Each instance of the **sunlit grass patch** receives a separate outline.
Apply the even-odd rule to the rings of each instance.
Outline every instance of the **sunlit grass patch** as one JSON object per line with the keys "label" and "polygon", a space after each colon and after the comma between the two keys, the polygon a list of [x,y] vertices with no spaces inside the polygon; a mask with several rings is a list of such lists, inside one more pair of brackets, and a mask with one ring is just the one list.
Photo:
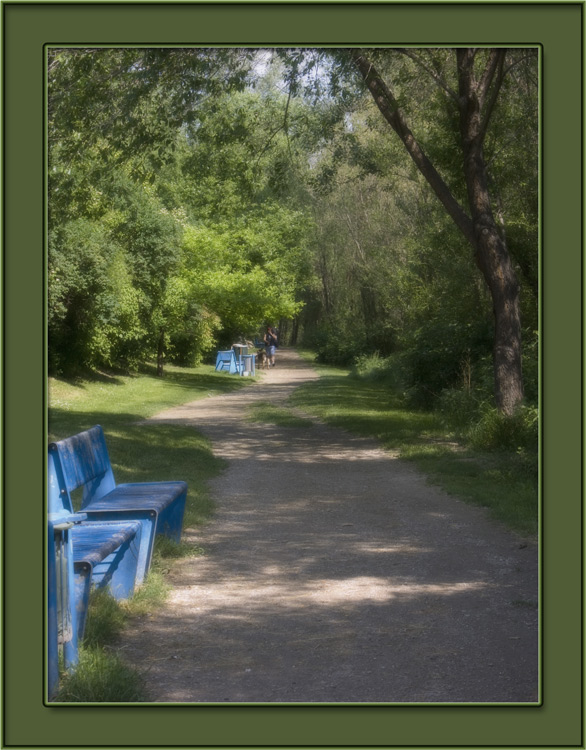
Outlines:
{"label": "sunlit grass patch", "polygon": [[312,426],[312,421],[308,418],[300,416],[292,412],[291,409],[281,406],[276,406],[267,402],[253,404],[249,409],[248,419],[253,422],[269,423],[284,427],[305,428]]}
{"label": "sunlit grass patch", "polygon": [[210,365],[204,365],[194,368],[181,368],[168,365],[163,377],[156,377],[151,370],[133,375],[98,373],[84,378],[66,379],[49,377],[48,386],[49,408],[53,417],[51,426],[59,437],[63,437],[60,428],[62,413],[77,414],[80,420],[86,415],[97,413],[111,416],[106,421],[128,421],[144,419],[170,407],[214,395],[232,392],[251,385],[253,379],[228,376],[224,373],[218,372]]}

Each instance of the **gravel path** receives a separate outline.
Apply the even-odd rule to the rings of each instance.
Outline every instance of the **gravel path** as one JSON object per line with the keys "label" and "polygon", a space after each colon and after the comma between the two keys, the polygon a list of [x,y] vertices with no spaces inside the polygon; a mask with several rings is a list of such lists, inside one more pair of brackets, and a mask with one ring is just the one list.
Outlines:
{"label": "gravel path", "polygon": [[145,671],[151,701],[184,703],[271,702],[533,702],[538,700],[538,547],[488,520],[484,511],[467,505],[426,484],[416,470],[380,449],[375,443],[309,420],[305,427],[281,427],[247,421],[249,407],[256,402],[282,403],[298,385],[318,376],[291,350],[278,350],[277,367],[265,373],[262,381],[234,394],[197,401],[156,415],[155,421],[189,423],[211,439],[214,453],[228,460],[228,468],[210,484],[218,509],[210,525],[186,534],[206,550],[203,557],[179,561],[172,573],[173,591],[164,609],[133,624],[120,641],[120,652],[129,663]]}

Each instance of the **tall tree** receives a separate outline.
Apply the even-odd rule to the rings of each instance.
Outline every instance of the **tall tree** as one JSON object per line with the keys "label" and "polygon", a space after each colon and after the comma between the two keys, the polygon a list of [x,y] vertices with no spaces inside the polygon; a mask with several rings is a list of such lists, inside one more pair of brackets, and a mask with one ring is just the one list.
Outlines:
{"label": "tall tree", "polygon": [[398,136],[412,159],[462,234],[473,248],[475,260],[491,293],[495,324],[495,334],[493,354],[496,404],[505,414],[512,414],[523,398],[523,382],[521,362],[521,327],[518,282],[505,240],[496,219],[489,187],[487,164],[484,151],[486,137],[505,77],[515,62],[507,59],[507,49],[486,49],[461,48],[452,52],[456,67],[457,89],[436,58],[433,62],[412,50],[402,51],[424,69],[441,88],[448,100],[456,106],[459,116],[459,145],[462,173],[467,191],[467,210],[441,175],[410,128],[405,112],[391,86],[383,77],[368,53],[359,49],[350,50],[349,54],[382,115]]}

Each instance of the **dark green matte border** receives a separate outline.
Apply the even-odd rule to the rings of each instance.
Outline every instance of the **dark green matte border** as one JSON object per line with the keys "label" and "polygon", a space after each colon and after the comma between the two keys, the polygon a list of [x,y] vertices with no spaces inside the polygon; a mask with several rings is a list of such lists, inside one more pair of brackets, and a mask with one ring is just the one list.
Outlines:
{"label": "dark green matte border", "polygon": [[[581,512],[582,366],[582,136],[583,3],[270,3],[3,3],[2,8],[3,37],[4,191],[4,323],[3,584],[3,746],[51,747],[294,746],[427,746],[543,747],[582,746],[582,516]],[[44,707],[41,683],[43,612],[42,544],[44,525],[41,509],[44,486],[44,377],[43,136],[43,44],[164,43],[247,45],[298,44],[542,44],[544,77],[544,298],[544,549],[543,706],[146,706]]]}

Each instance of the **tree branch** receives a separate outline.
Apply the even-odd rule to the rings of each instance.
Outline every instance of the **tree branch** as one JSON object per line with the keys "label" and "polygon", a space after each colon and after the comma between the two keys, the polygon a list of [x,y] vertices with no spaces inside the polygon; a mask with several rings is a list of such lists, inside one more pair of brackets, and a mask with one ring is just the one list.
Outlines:
{"label": "tree branch", "polygon": [[422,60],[420,57],[407,48],[397,48],[397,51],[411,59],[426,72],[445,93],[457,103],[458,101],[458,97],[455,91],[450,88],[439,73]]}
{"label": "tree branch", "polygon": [[[481,91],[479,99],[480,111],[484,110],[480,127],[480,137],[484,139],[493,110],[499,94],[504,77],[503,70],[506,50],[501,49],[499,50],[493,50],[496,54],[492,55],[481,81]],[[490,96],[485,108],[485,102],[490,90]],[[491,89],[491,87],[496,72],[496,80]]]}
{"label": "tree branch", "polygon": [[476,247],[476,241],[471,220],[462,207],[454,197],[446,184],[426,155],[413,135],[393,94],[381,77],[375,67],[360,49],[353,49],[349,52],[381,113],[398,135],[412,159],[450,216],[472,246]]}

